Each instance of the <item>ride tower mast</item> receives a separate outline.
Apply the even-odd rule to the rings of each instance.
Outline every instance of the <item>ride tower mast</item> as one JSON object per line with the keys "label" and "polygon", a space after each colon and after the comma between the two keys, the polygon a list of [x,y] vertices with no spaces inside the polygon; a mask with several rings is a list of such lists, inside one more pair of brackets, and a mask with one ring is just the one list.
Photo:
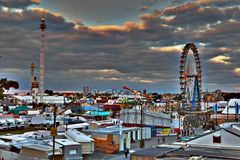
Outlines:
{"label": "ride tower mast", "polygon": [[47,28],[45,22],[45,18],[43,18],[45,17],[41,18],[41,23],[39,27],[39,28],[41,32],[41,42],[40,57],[40,103],[43,103],[44,86],[45,70],[45,31]]}

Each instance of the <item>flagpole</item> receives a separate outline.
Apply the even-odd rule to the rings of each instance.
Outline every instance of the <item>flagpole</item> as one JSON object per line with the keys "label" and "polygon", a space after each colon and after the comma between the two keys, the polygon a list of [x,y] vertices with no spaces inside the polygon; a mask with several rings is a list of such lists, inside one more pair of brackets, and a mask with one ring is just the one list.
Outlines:
{"label": "flagpole", "polygon": [[217,111],[216,113],[216,117],[215,115],[216,119],[216,127],[218,125],[217,122]]}
{"label": "flagpole", "polygon": [[218,125],[217,122],[217,118],[218,106],[216,102],[214,106],[215,118],[215,125],[217,126]]}
{"label": "flagpole", "polygon": [[235,102],[235,118],[237,123],[238,121],[238,120],[239,116],[238,118],[239,108],[238,103]]}
{"label": "flagpole", "polygon": [[239,119],[239,106],[237,102],[237,123]]}

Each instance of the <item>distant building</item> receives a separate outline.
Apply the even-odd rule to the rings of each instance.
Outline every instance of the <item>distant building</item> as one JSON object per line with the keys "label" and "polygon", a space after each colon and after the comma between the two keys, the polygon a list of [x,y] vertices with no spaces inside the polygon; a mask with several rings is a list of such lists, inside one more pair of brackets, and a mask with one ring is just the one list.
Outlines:
{"label": "distant building", "polygon": [[[56,138],[55,143],[59,146],[57,147],[62,149],[62,158],[65,160],[82,160],[82,146],[81,144],[68,139],[57,139]],[[51,144],[52,146],[52,143]]]}
{"label": "distant building", "polygon": [[[143,114],[142,119],[143,117],[143,125],[147,125],[163,127],[170,127],[172,122],[172,120],[170,117],[170,115],[162,113],[153,112],[145,110],[143,110]],[[128,126],[133,125],[131,126],[136,126],[136,124],[140,125],[141,123],[141,111],[138,109],[122,109],[120,113],[120,118],[123,122],[123,124]]]}
{"label": "distant building", "polygon": [[[110,153],[112,153],[122,151],[124,150],[124,143],[126,143],[126,145],[130,150],[131,146],[131,141],[139,140],[141,139],[140,128],[138,127],[128,127],[114,126],[110,126],[105,128],[101,128],[90,130],[89,130],[84,131],[92,135],[92,137],[95,141],[95,144],[96,148],[100,148],[103,152]],[[143,139],[151,138],[151,129],[146,127],[147,128],[143,128]]]}
{"label": "distant building", "polygon": [[93,154],[94,150],[94,140],[88,136],[83,133],[80,132],[74,129],[70,129],[72,130],[68,130],[65,135],[68,138],[76,142],[81,143],[82,147],[82,154]]}
{"label": "distant building", "polygon": [[[27,144],[29,145],[25,145],[22,147],[21,154],[24,155],[30,156],[43,159],[49,159],[52,155],[52,148],[53,147],[44,145],[36,144]],[[55,151],[55,155],[61,157],[62,153],[62,150],[60,148],[56,148]]]}
{"label": "distant building", "polygon": [[240,131],[234,128],[230,127],[231,128],[221,128],[217,130],[213,131],[196,138],[192,139],[186,143],[187,145],[191,147],[205,148],[212,148],[216,149],[217,148],[223,150],[225,149],[238,150],[240,151]]}
{"label": "distant building", "polygon": [[[51,104],[55,104],[62,105],[66,103],[70,103],[70,100],[69,100],[63,96],[52,96],[44,95],[43,98],[43,103]],[[23,104],[30,103],[34,102],[32,100],[32,96],[24,96],[17,95],[13,96],[13,98],[16,104]],[[37,102],[40,102],[40,95],[38,95],[36,96]]]}

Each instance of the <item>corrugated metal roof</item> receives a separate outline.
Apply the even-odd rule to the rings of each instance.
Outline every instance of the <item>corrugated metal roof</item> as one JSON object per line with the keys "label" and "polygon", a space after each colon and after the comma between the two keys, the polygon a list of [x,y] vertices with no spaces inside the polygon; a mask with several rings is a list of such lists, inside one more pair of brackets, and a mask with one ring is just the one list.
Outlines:
{"label": "corrugated metal roof", "polygon": [[165,157],[169,157],[169,159],[176,157],[186,157],[197,156],[201,156],[209,158],[223,159],[240,160],[240,153],[230,150],[213,149],[205,148],[188,148],[184,150],[177,150],[166,154],[158,157],[159,158]]}
{"label": "corrugated metal roof", "polygon": [[137,152],[132,153],[132,155],[141,156],[151,156],[156,157],[160,155],[165,154],[171,151],[176,150],[175,148],[167,147],[160,147],[158,148],[151,148],[135,151]]}

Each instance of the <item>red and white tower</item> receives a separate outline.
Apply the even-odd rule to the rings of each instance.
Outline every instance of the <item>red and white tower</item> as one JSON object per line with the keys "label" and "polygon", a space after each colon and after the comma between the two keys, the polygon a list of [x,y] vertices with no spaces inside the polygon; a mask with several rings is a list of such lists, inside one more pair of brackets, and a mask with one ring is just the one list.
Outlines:
{"label": "red and white tower", "polygon": [[45,22],[45,18],[42,18],[41,21],[41,23],[39,28],[41,32],[41,43],[40,58],[40,103],[43,103],[44,86],[45,68],[45,31],[47,28]]}

